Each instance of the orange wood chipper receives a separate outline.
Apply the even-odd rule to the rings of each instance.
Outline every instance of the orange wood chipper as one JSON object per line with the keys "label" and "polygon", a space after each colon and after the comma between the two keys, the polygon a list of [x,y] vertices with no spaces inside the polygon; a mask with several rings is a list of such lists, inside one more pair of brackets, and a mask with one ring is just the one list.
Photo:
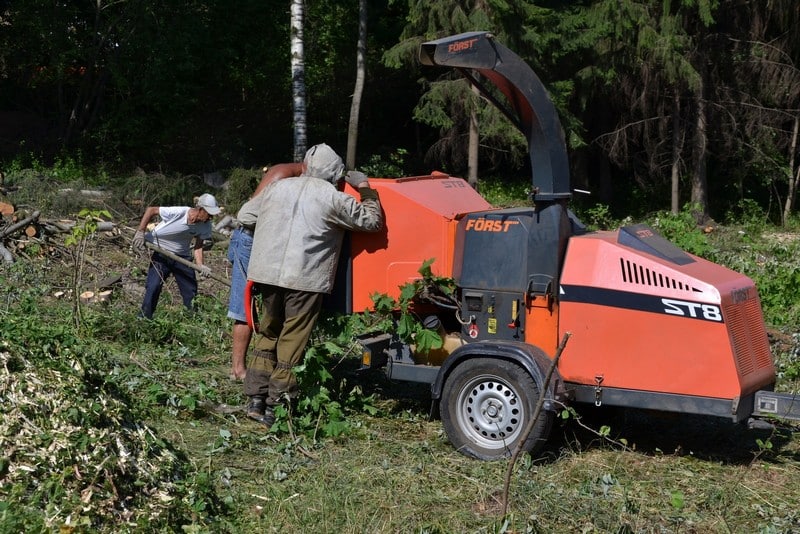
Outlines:
{"label": "orange wood chipper", "polygon": [[[449,440],[461,453],[483,459],[506,457],[518,446],[532,452],[545,443],[558,410],[569,404],[607,405],[723,417],[739,423],[760,415],[800,419],[793,395],[773,393],[775,372],[757,290],[751,278],[681,250],[646,225],[632,225],[615,231],[588,232],[567,206],[571,195],[567,152],[558,115],[541,81],[524,61],[485,32],[469,32],[421,44],[421,63],[456,68],[488,99],[506,114],[528,139],[533,184],[530,208],[494,209],[462,179],[443,174],[395,179],[370,179],[371,186],[378,190],[385,213],[385,229],[378,234],[350,234],[341,259],[335,299],[341,312],[356,313],[370,309],[375,292],[397,297],[401,285],[420,278],[420,265],[432,257],[434,275],[454,278],[457,288],[453,301],[436,306],[424,323],[440,328],[447,342],[440,358],[422,358],[391,334],[378,333],[362,340],[365,368],[381,368],[393,380],[429,383]],[[523,435],[543,394],[544,403],[530,434]],[[551,364],[567,331],[570,336],[548,381]]]}

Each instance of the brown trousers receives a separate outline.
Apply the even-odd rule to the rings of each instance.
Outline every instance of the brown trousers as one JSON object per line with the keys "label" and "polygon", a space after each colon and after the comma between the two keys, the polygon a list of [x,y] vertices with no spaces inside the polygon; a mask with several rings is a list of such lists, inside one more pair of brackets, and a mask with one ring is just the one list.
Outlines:
{"label": "brown trousers", "polygon": [[268,405],[275,405],[281,403],[287,395],[290,399],[297,395],[297,383],[292,368],[300,364],[308,341],[321,310],[323,294],[311,292],[293,290],[265,284],[255,284],[252,291],[255,296],[261,300],[261,315],[257,327],[258,333],[244,382],[244,389],[247,396],[264,396]]}

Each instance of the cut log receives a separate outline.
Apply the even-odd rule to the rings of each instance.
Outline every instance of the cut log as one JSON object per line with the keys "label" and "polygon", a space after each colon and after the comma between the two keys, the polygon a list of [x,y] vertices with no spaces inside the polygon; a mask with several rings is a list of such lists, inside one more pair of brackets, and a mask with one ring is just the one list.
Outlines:
{"label": "cut log", "polygon": [[83,292],[79,295],[81,303],[86,304],[93,304],[107,302],[110,298],[112,291],[108,290],[96,292],[87,290]]}
{"label": "cut log", "polygon": [[0,231],[0,238],[10,235],[19,230],[25,227],[32,222],[37,220],[39,216],[40,212],[36,211],[24,220],[10,226]]}
{"label": "cut log", "polygon": [[34,225],[30,225],[25,228],[24,232],[26,236],[30,238],[37,237],[38,237],[40,233],[38,227]]}
{"label": "cut log", "polygon": [[112,274],[96,282],[96,287],[101,290],[108,289],[117,284],[121,283],[122,279],[122,276],[118,274]]}
{"label": "cut log", "polygon": [[11,204],[7,202],[0,201],[0,215],[7,217],[12,216],[15,211],[15,207]]}
{"label": "cut log", "polygon": [[231,215],[226,214],[221,220],[214,225],[214,230],[219,231],[225,228],[233,225],[236,221]]}
{"label": "cut log", "polygon": [[[62,220],[64,219],[56,221],[44,221],[42,222],[51,233],[65,232],[71,232],[78,223],[72,220]],[[97,231],[112,231],[116,226],[113,222],[107,221],[96,221]]]}

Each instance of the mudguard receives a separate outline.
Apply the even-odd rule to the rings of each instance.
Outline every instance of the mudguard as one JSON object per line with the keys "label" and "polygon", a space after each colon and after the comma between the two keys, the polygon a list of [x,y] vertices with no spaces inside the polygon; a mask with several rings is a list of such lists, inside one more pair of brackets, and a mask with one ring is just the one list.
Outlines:
{"label": "mudguard", "polygon": [[[443,364],[435,380],[431,386],[431,396],[436,402],[440,399],[443,386],[451,371],[464,360],[472,358],[495,358],[515,362],[529,373],[540,389],[544,391],[544,382],[552,362],[545,352],[538,348],[526,343],[510,341],[481,341],[461,346],[453,351]],[[566,393],[562,379],[556,369],[545,391],[547,396],[544,406],[544,410],[555,411],[559,403],[566,402]]]}

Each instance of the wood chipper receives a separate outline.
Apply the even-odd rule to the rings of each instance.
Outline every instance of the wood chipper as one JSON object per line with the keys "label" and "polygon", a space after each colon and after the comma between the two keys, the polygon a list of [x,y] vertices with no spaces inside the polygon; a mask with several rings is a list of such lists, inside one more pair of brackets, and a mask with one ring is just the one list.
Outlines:
{"label": "wood chipper", "polygon": [[[545,443],[556,413],[566,405],[577,403],[649,409],[729,418],[735,422],[768,415],[800,420],[800,410],[791,395],[773,393],[775,374],[757,288],[749,277],[680,250],[646,225],[627,226],[615,231],[588,232],[568,207],[571,194],[567,153],[558,115],[541,81],[524,61],[485,32],[469,32],[421,44],[420,57],[422,64],[456,68],[518,127],[528,140],[533,185],[530,208],[494,209],[462,179],[442,174],[394,179],[370,179],[371,186],[378,190],[385,213],[385,230],[376,234],[351,234],[341,258],[336,298],[340,312],[359,313],[372,307],[371,294],[382,293],[397,297],[401,285],[420,277],[419,268],[430,257],[435,275],[454,278],[457,288],[453,302],[434,307],[424,319],[448,341],[438,357],[422,357],[392,334],[378,333],[362,340],[365,368],[383,368],[390,379],[429,384],[449,440],[462,453],[482,459],[507,457],[518,444],[532,452]],[[541,395],[545,401],[531,433],[520,443]],[[570,333],[550,380],[546,380],[560,343]]]}

